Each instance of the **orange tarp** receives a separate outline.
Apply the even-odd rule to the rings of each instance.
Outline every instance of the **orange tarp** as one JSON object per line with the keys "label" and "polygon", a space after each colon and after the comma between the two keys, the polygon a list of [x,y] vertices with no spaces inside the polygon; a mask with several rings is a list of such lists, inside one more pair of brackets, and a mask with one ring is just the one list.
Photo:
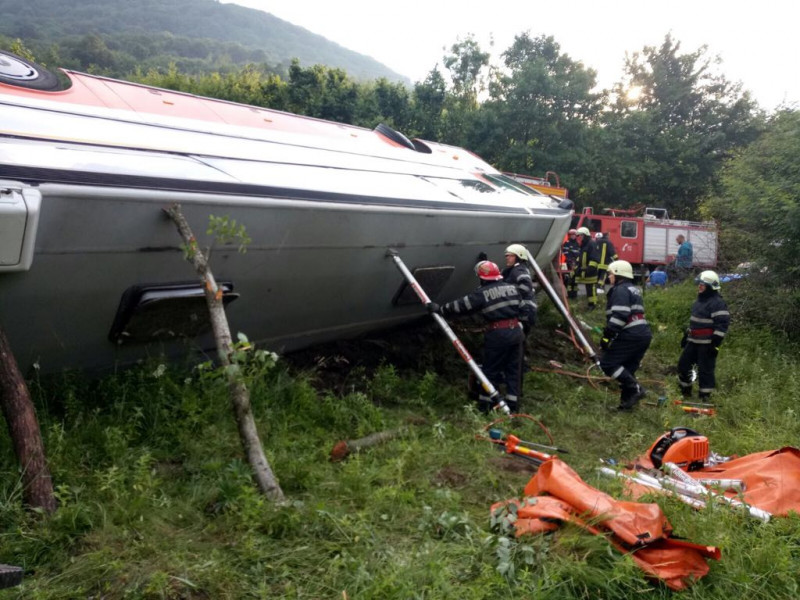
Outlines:
{"label": "orange tarp", "polygon": [[[785,447],[780,449],[754,453],[711,467],[687,473],[691,476],[701,482],[705,479],[738,479],[745,483],[745,491],[741,499],[746,503],[769,512],[774,516],[787,516],[791,511],[800,514],[800,450],[793,447]],[[643,467],[652,468],[652,463],[648,456],[642,456],[636,462]],[[738,496],[732,491],[725,494],[731,497]]]}
{"label": "orange tarp", "polygon": [[670,539],[671,526],[658,505],[620,501],[588,485],[565,463],[557,458],[544,463],[524,489],[525,499],[494,504],[492,512],[510,503],[517,505],[517,517],[513,524],[517,536],[542,533],[556,529],[561,522],[572,522],[592,533],[605,535],[615,548],[623,552],[629,552],[635,563],[648,574],[661,580],[674,591],[683,589],[708,572],[707,558],[719,559],[719,550],[714,547],[697,545]]}

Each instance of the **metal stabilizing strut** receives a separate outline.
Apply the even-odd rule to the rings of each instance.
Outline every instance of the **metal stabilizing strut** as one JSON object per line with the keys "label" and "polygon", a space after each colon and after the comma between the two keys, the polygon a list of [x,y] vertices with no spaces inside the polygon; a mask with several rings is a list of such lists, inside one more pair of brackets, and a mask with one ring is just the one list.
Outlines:
{"label": "metal stabilizing strut", "polygon": [[548,296],[562,315],[567,321],[570,327],[578,338],[588,357],[599,367],[599,359],[594,349],[585,336],[581,328],[572,316],[569,311],[558,296],[555,290],[538,264],[535,259],[529,261],[538,279]]}
{"label": "metal stabilizing strut", "polygon": [[[510,414],[510,409],[467,350],[441,315],[436,313],[431,313],[431,315],[464,360],[476,376],[482,387],[489,396],[493,409],[498,410],[506,414]],[[416,279],[403,262],[395,250],[389,248],[386,255],[392,258],[396,266],[418,297],[423,305],[427,306],[431,301]]]}

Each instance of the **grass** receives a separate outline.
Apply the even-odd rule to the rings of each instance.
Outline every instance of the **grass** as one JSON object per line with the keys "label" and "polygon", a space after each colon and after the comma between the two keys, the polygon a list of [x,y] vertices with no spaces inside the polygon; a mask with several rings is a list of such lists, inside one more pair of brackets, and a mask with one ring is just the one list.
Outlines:
{"label": "grass", "polygon": [[[629,559],[610,549],[606,541],[569,527],[547,537],[513,540],[490,528],[490,504],[519,495],[533,472],[474,437],[486,422],[466,401],[466,369],[437,330],[428,329],[412,360],[396,360],[398,338],[345,357],[330,349],[319,349],[311,361],[284,360],[252,382],[253,406],[270,462],[291,502],[282,508],[269,505],[255,490],[242,454],[223,384],[206,373],[182,366],[149,364],[97,381],[72,373],[31,382],[61,508],[50,518],[22,509],[19,475],[7,435],[0,438],[0,562],[22,565],[27,572],[22,587],[0,592],[0,598],[185,599],[301,598],[306,599],[659,598],[673,597],[664,586],[647,581]],[[594,472],[600,458],[630,459],[644,452],[663,430],[686,424],[708,436],[715,452],[744,454],[796,443],[800,429],[796,406],[799,364],[792,348],[779,337],[735,323],[718,359],[719,416],[690,418],[673,407],[640,409],[622,416],[607,410],[618,403],[616,389],[550,373],[527,373],[524,409],[547,424],[557,444],[572,451],[563,457],[591,484],[617,495],[620,483],[601,479]],[[800,518],[776,518],[766,526],[714,506],[700,513],[670,499],[657,498],[680,537],[722,547],[723,558],[683,596],[697,598],[795,598],[800,584]],[[651,387],[651,398],[678,393],[675,377],[669,373],[679,354],[678,343],[694,293],[690,285],[646,294],[647,313],[657,335],[643,365],[642,378],[665,382]],[[545,367],[552,358],[573,370],[585,371],[585,365],[564,338],[553,334],[561,319],[543,302],[541,323],[531,336],[531,365]],[[334,464],[326,459],[335,442],[407,424],[407,434]],[[514,430],[523,438],[546,442],[538,428],[524,423]],[[588,312],[582,318],[599,325],[603,315]],[[467,335],[472,348],[480,341]]]}

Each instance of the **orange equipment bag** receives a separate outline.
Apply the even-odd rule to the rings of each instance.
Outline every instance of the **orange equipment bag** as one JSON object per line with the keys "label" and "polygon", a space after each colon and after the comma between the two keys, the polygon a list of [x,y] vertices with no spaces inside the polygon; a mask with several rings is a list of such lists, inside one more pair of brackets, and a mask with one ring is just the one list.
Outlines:
{"label": "orange equipment bag", "polygon": [[698,545],[670,538],[671,526],[658,505],[620,501],[586,484],[575,471],[558,458],[553,458],[540,466],[538,471],[523,490],[526,498],[521,501],[515,499],[493,505],[492,513],[510,503],[517,505],[516,518],[513,522],[516,536],[554,531],[562,522],[568,521],[594,534],[605,536],[620,552],[629,553],[638,566],[650,576],[662,580],[670,588],[676,590],[684,589],[708,572],[707,558],[719,559],[720,553],[716,547]]}

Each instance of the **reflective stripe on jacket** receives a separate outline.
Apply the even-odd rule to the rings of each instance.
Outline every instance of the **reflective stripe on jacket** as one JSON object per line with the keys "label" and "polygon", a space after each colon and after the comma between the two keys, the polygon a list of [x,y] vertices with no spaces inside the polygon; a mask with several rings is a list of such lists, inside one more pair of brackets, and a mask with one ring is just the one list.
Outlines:
{"label": "reflective stripe on jacket", "polygon": [[533,282],[529,271],[526,265],[518,262],[511,267],[503,270],[504,282],[515,284],[519,291],[521,299],[520,319],[532,325],[535,324],[537,309],[534,297],[534,291]]}
{"label": "reflective stripe on jacket", "polygon": [[606,313],[607,323],[606,328],[615,334],[619,334],[624,331],[638,334],[640,331],[650,336],[650,329],[644,317],[644,309],[641,288],[626,279],[619,280],[608,292]]}
{"label": "reflective stripe on jacket", "polygon": [[688,341],[697,344],[713,344],[717,346],[721,344],[728,330],[730,322],[730,315],[727,305],[717,291],[712,291],[698,296],[692,306],[689,328]]}
{"label": "reflective stripe on jacket", "polygon": [[517,286],[501,280],[486,283],[460,299],[446,303],[443,307],[443,312],[455,314],[468,314],[480,311],[482,316],[488,321],[497,321],[506,319],[519,318],[522,305],[522,300]]}

